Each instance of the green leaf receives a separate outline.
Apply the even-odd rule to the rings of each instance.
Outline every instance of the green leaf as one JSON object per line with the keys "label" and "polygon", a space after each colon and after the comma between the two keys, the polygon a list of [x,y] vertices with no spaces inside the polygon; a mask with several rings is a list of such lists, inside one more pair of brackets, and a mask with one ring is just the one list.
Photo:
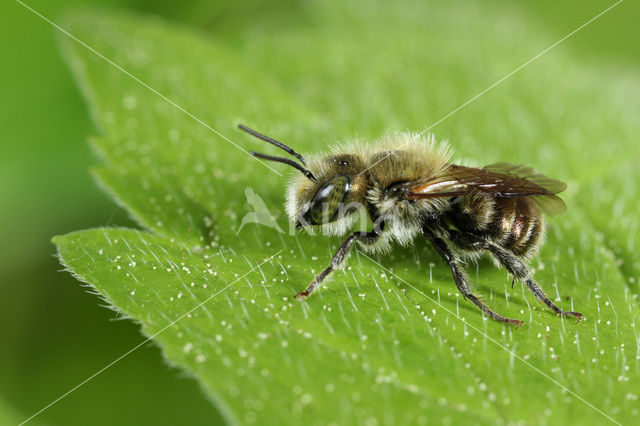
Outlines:
{"label": "green leaf", "polygon": [[[0,424],[19,424],[24,418],[24,414],[20,413],[16,410],[2,397],[0,397]],[[38,424],[37,419],[33,424]]]}
{"label": "green leaf", "polygon": [[[554,42],[521,15],[466,4],[428,5],[417,2],[372,6],[362,1],[341,5],[316,2],[299,11],[294,25],[289,15],[257,17],[211,37],[153,19],[114,13],[77,12],[65,21],[72,33],[114,63],[110,64],[78,43],[62,38],[63,49],[87,99],[100,134],[91,141],[105,163],[93,172],[100,183],[140,224],[145,230],[102,228],[55,237],[62,263],[78,278],[94,287],[112,306],[140,323],[144,333],[160,344],[167,358],[194,375],[230,422],[325,423],[523,422],[532,423],[602,422],[609,416],[623,423],[637,420],[637,388],[640,365],[636,287],[626,286],[638,269],[637,244],[637,186],[610,182],[638,182],[636,137],[640,126],[630,106],[640,99],[637,79],[577,63],[563,47],[552,51],[432,129],[439,138],[449,138],[458,155],[482,162],[525,162],[568,182],[569,213],[554,221],[545,247],[533,263],[538,281],[561,306],[581,311],[588,319],[580,324],[553,316],[518,284],[512,290],[509,276],[484,261],[468,267],[477,291],[500,313],[527,321],[519,330],[484,319],[477,309],[458,295],[448,270],[422,240],[378,260],[356,252],[345,269],[305,303],[292,299],[327,263],[340,239],[284,233],[249,223],[236,235],[247,208],[243,189],[250,186],[276,215],[282,228],[288,229],[282,206],[285,179],[242,152],[265,146],[233,129],[241,121],[289,143],[301,152],[320,151],[335,141],[359,137],[364,141],[401,129],[421,129],[433,123]],[[625,236],[629,239],[610,250],[610,240]],[[618,204],[597,204],[599,194]]]}

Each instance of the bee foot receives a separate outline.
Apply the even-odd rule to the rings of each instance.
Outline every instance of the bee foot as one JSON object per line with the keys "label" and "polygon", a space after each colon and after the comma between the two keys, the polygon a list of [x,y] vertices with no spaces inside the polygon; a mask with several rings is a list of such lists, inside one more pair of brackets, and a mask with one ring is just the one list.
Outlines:
{"label": "bee foot", "polygon": [[564,317],[568,316],[572,316],[576,318],[577,319],[576,324],[580,322],[584,319],[584,317],[581,313],[572,311],[562,311],[561,314]]}
{"label": "bee foot", "polygon": [[496,313],[490,313],[490,315],[494,320],[507,324],[514,324],[518,329],[523,323],[523,321],[516,319],[515,319],[504,317]]}
{"label": "bee foot", "polygon": [[503,322],[510,324],[514,324],[516,327],[516,329],[520,327],[523,323],[523,321],[515,319],[505,318],[504,318]]}
{"label": "bee foot", "polygon": [[310,292],[306,290],[305,291],[298,293],[295,296],[295,298],[299,300],[304,299],[310,295]]}

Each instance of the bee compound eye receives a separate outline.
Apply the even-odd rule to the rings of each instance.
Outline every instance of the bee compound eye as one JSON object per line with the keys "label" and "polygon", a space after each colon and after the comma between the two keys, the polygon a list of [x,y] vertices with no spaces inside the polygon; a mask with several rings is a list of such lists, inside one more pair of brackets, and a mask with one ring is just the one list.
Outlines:
{"label": "bee compound eye", "polygon": [[318,191],[311,202],[309,210],[307,215],[309,220],[312,225],[322,224],[331,222],[337,219],[339,208],[347,197],[350,186],[350,179],[345,176],[336,176],[325,183]]}

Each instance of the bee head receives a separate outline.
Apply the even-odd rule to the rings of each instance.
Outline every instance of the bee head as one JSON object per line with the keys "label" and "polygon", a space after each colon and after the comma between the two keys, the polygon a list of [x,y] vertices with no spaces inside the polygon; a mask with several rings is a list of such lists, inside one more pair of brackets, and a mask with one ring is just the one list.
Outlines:
{"label": "bee head", "polygon": [[316,181],[307,180],[300,176],[294,176],[289,184],[287,194],[287,212],[298,229],[308,226],[322,226],[325,232],[331,234],[342,234],[357,218],[353,213],[359,210],[362,205],[366,189],[366,177],[359,174],[365,169],[363,159],[355,154],[345,154],[341,153],[309,158],[309,167],[313,174],[318,177]]}
{"label": "bee head", "polygon": [[363,159],[356,154],[345,154],[339,153],[310,158],[308,164],[304,157],[289,147],[280,142],[259,133],[240,124],[240,129],[258,138],[277,146],[300,161],[253,152],[249,153],[254,157],[288,164],[302,173],[293,177],[289,184],[287,192],[287,212],[291,220],[295,222],[298,229],[305,227],[318,225],[324,226],[326,231],[331,234],[339,234],[354,222],[345,220],[353,215],[361,206],[366,190],[366,177],[361,173],[365,168]]}

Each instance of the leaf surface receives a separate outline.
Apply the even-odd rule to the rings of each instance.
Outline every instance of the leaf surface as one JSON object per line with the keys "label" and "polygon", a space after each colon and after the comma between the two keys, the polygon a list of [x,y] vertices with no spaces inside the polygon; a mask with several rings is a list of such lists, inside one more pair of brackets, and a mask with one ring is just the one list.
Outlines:
{"label": "leaf surface", "polygon": [[[336,141],[359,137],[365,141],[391,131],[425,128],[552,43],[522,17],[490,9],[459,13],[466,5],[434,6],[411,1],[401,6],[326,5],[316,1],[300,12],[300,23],[272,31],[266,18],[212,37],[157,20],[115,13],[78,12],[66,20],[71,32],[118,66],[114,66],[71,40],[62,40],[66,55],[88,101],[100,135],[91,141],[104,162],[93,171],[100,184],[140,223],[144,230],[108,228],[83,231],[55,238],[63,264],[81,280],[90,284],[114,307],[140,323],[144,333],[160,344],[167,358],[196,377],[230,422],[329,423],[517,422],[542,423],[601,422],[609,417],[626,424],[637,418],[639,364],[637,292],[626,284],[639,262],[632,249],[638,236],[630,236],[622,254],[610,249],[606,240],[624,235],[625,225],[639,229],[623,208],[613,217],[594,200],[593,188],[603,188],[602,180],[639,156],[633,138],[640,125],[626,107],[640,92],[637,79],[606,80],[608,73],[585,69],[562,50],[547,55],[434,128],[439,137],[448,137],[459,154],[486,164],[498,161],[527,162],[549,175],[569,181],[568,214],[553,221],[545,247],[533,263],[538,281],[559,305],[581,311],[588,319],[580,324],[557,318],[503,272],[484,261],[467,267],[477,292],[500,313],[527,321],[519,330],[489,321],[457,293],[449,272],[423,241],[379,259],[357,252],[326,287],[304,303],[291,299],[326,265],[340,239],[284,233],[249,223],[236,235],[246,212],[244,189],[251,186],[276,216],[282,229],[289,230],[282,207],[285,179],[243,152],[266,147],[233,129],[241,121],[288,143],[301,152],[319,151]],[[637,205],[637,187],[607,186],[607,190],[627,206]],[[487,33],[487,22],[466,16],[489,17],[498,30]],[[633,266],[620,268],[620,258]]]}

